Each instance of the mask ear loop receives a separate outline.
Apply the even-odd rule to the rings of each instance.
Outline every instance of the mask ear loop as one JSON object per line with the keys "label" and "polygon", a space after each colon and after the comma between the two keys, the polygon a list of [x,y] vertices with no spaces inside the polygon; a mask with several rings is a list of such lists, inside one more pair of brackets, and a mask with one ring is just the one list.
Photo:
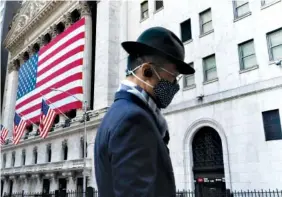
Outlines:
{"label": "mask ear loop", "polygon": [[134,69],[132,70],[127,71],[139,80],[141,81],[150,87],[152,88],[154,87],[150,84],[146,82],[140,78],[136,75],[135,74],[134,72],[138,69],[143,66],[143,64],[138,66]]}

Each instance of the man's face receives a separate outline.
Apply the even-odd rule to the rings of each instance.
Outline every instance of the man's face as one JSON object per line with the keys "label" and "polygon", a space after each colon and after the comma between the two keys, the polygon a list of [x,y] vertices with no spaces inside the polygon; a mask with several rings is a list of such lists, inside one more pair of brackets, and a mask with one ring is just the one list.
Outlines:
{"label": "man's face", "polygon": [[[160,79],[168,80],[169,81],[173,83],[175,83],[177,82],[177,78],[179,75],[179,74],[176,69],[176,65],[168,62],[162,65],[158,65],[153,63],[144,63],[140,70],[139,76],[142,75],[142,79],[154,87],[156,86]],[[148,92],[151,96],[155,97],[153,88],[147,85],[144,88],[146,92]],[[147,69],[151,70],[152,74],[152,77],[148,77],[144,76],[145,70],[147,70]]]}

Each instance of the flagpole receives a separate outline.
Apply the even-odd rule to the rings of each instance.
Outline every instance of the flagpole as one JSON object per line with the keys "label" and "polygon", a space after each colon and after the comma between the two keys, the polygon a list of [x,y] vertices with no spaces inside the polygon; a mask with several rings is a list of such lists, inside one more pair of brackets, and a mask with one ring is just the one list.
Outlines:
{"label": "flagpole", "polygon": [[45,97],[43,97],[45,96],[40,93],[41,96],[46,100],[57,110],[67,119],[69,119],[63,112],[52,103]]}

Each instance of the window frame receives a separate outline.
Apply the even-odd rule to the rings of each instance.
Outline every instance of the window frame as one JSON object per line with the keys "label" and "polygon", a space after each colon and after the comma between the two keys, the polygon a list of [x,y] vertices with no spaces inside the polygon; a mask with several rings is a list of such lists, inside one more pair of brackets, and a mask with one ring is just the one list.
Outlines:
{"label": "window frame", "polygon": [[25,166],[26,162],[26,151],[24,148],[22,151],[22,166]]}
{"label": "window frame", "polygon": [[[202,57],[203,67],[204,83],[207,82],[212,81],[218,79],[217,72],[216,57],[216,55],[214,54],[210,54],[212,55],[207,56],[203,58]],[[216,75],[217,77],[208,80],[207,74],[205,73],[207,73],[206,66],[206,62],[205,60],[209,58],[212,58],[210,57],[214,57],[215,61],[215,67],[211,68],[212,69],[208,69],[210,70],[215,68],[216,70]]]}
{"label": "window frame", "polygon": [[[248,40],[247,40],[243,42],[238,44],[238,48],[239,60],[240,68],[241,72],[243,70],[250,69],[257,66],[258,65],[256,55],[256,53],[254,39],[250,39]],[[254,53],[250,55],[243,57],[242,48],[243,45],[250,43],[251,42],[253,43]],[[244,63],[243,59],[249,57],[254,55],[256,59],[256,65],[254,65],[251,67],[246,68]]]}
{"label": "window frame", "polygon": [[[212,24],[212,9],[210,8],[207,9],[199,13],[200,23],[200,35],[204,35],[209,33],[210,32],[214,31],[213,24],[212,25],[212,29],[206,32],[203,32],[203,26],[208,23],[211,22]],[[209,21],[204,23],[203,22],[202,17],[205,13],[209,12],[211,13],[211,17]]]}
{"label": "window frame", "polygon": [[[180,23],[180,29],[181,39],[182,43],[185,43],[191,41],[193,39],[192,30],[191,18],[188,18],[188,19]],[[183,28],[182,29],[183,25],[184,24],[189,21],[190,21],[190,28],[191,38],[187,40],[184,41],[183,38],[183,32],[182,34],[183,30],[182,32]]]}
{"label": "window frame", "polygon": [[12,152],[11,163],[11,167],[14,167],[15,165],[16,155],[15,151]]}
{"label": "window frame", "polygon": [[[262,114],[262,120],[265,137],[265,140],[268,141],[278,140],[282,140],[282,133],[281,122],[281,118],[280,114],[279,109],[274,109],[272,110],[263,111]],[[278,122],[277,128],[279,128],[280,132],[280,134],[279,134],[279,130],[277,134],[279,135],[281,136],[279,136],[275,138],[270,138],[269,134],[266,130],[266,126],[267,127],[271,125],[267,124],[266,125],[264,113],[265,113],[269,112],[267,113],[273,112],[277,112],[277,116]],[[273,125],[272,123],[271,126]]]}
{"label": "window frame", "polygon": [[37,164],[38,162],[38,151],[37,147],[34,147],[33,150],[33,164]]}
{"label": "window frame", "polygon": [[[195,86],[196,85],[195,82],[195,72],[194,74],[186,75],[183,76],[183,89],[187,89],[188,87],[188,89]],[[193,77],[193,84],[187,85],[187,78],[190,78],[188,77]],[[190,62],[192,63],[189,63],[189,67],[190,66],[194,68],[194,62]]]}
{"label": "window frame", "polygon": [[[164,8],[164,1],[162,0],[155,0],[154,7],[155,5],[155,12],[156,12]],[[162,2],[162,6],[161,7],[157,9],[157,2],[160,1]]]}
{"label": "window frame", "polygon": [[[272,45],[271,47],[270,35],[276,32],[277,32],[281,31],[282,34],[282,28],[281,26],[280,28],[279,28],[267,33],[266,35],[267,43],[268,50],[269,56],[269,61],[276,61],[273,56],[272,48],[279,46],[282,47],[282,41],[281,44],[277,45],[273,47]],[[281,60],[282,58],[282,57],[278,59],[277,60]]]}
{"label": "window frame", "polygon": [[[145,19],[149,18],[149,4],[148,0],[145,0],[141,2],[140,7],[140,15],[141,21],[145,20]],[[145,3],[147,3],[147,10],[145,11],[142,10],[142,8]],[[148,12],[148,16],[147,17],[143,17],[143,13],[147,12],[146,11]]]}
{"label": "window frame", "polygon": [[250,7],[249,7],[249,11],[240,16],[238,16],[238,8],[245,6],[247,3],[248,5],[249,6],[249,1],[248,1],[245,3],[239,6],[237,6],[237,1],[232,1],[233,3],[233,8],[234,18],[237,19],[245,16],[251,13]]}

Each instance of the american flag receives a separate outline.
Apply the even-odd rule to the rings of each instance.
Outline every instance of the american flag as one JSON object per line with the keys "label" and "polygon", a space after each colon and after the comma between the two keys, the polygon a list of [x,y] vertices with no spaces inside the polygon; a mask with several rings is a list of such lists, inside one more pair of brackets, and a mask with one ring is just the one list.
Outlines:
{"label": "american flag", "polygon": [[56,116],[56,112],[48,105],[44,99],[42,101],[41,115],[40,118],[40,122],[39,129],[40,137],[45,138],[46,138],[51,127],[52,126]]}
{"label": "american flag", "polygon": [[0,135],[1,141],[1,145],[5,144],[5,141],[8,134],[8,129],[6,128],[1,124],[1,137]]}
{"label": "american flag", "polygon": [[14,122],[13,140],[14,145],[15,144],[18,144],[20,140],[24,133],[27,123],[27,122],[20,117],[17,113],[15,113]]}
{"label": "american flag", "polygon": [[85,39],[85,18],[82,18],[67,29],[42,48],[20,67],[19,74],[19,81],[16,104],[16,113],[21,114],[22,118],[27,121],[28,124],[33,123],[38,123],[40,120],[42,95],[55,107],[56,112],[65,112],[74,109],[82,108],[82,103],[66,93],[57,91],[52,91],[51,88],[56,88],[69,93],[82,100],[83,91],[82,88],[82,70]]}

